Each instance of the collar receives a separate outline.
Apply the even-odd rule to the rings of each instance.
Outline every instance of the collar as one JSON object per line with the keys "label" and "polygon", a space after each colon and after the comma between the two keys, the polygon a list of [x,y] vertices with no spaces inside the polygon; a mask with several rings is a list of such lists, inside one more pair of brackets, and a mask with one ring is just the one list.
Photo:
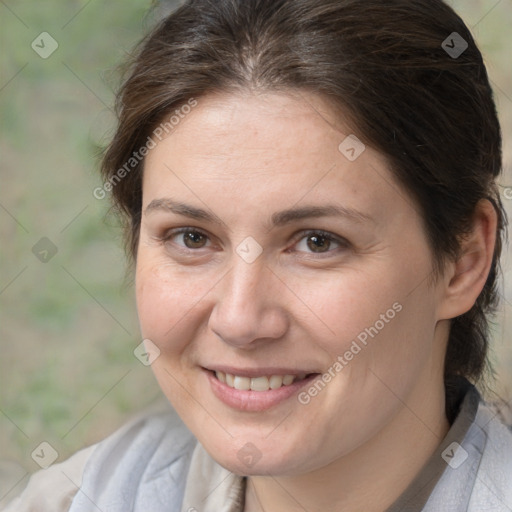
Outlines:
{"label": "collar", "polygon": [[202,445],[198,442],[194,449],[192,456],[186,484],[181,512],[211,511],[222,512],[244,512],[246,479],[241,476],[237,476],[221,466],[206,452]]}

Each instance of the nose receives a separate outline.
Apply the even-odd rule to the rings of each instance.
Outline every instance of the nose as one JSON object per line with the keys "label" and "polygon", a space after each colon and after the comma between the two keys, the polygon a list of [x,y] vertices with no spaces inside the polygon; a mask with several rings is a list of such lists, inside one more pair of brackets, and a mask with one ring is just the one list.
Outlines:
{"label": "nose", "polygon": [[284,302],[285,298],[284,285],[262,261],[248,263],[239,258],[227,274],[215,288],[216,293],[214,306],[209,319],[209,328],[226,343],[238,348],[252,348],[269,341],[281,338],[288,328],[288,316]]}

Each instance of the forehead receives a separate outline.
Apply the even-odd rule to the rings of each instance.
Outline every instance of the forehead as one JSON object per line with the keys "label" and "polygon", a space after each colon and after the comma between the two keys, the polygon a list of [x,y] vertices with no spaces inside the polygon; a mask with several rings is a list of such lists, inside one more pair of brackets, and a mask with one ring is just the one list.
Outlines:
{"label": "forehead", "polygon": [[[333,105],[328,104],[322,97],[304,92],[292,91],[285,93],[262,93],[242,92],[235,94],[222,93],[212,94],[199,98],[195,107],[181,119],[169,135],[169,144],[188,151],[188,157],[212,156],[227,157],[241,156],[247,160],[267,154],[275,157],[292,159],[302,152],[312,155],[323,153],[328,145],[334,150],[338,147],[337,141],[352,132],[339,116],[335,116]],[[337,156],[336,150],[327,154]],[[265,162],[258,161],[258,166]]]}
{"label": "forehead", "polygon": [[[173,130],[148,153],[145,164],[143,190],[145,206],[156,197],[165,193],[175,196],[178,192],[196,200],[200,197],[211,197],[214,192],[221,208],[227,208],[225,199],[258,209],[279,201],[281,208],[300,202],[319,203],[328,199],[337,201],[341,206],[348,208],[364,208],[367,214],[378,217],[387,209],[401,205],[405,194],[394,181],[384,156],[371,148],[357,143],[349,125],[329,103],[317,95],[296,92],[292,93],[236,94],[216,94],[198,98],[196,106],[183,116]],[[347,147],[355,152],[346,154]]]}

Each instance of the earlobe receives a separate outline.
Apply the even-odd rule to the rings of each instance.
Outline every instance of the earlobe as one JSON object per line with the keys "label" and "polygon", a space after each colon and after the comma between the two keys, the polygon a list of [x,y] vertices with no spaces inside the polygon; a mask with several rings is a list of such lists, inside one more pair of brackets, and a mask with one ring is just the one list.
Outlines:
{"label": "earlobe", "polygon": [[473,230],[462,240],[459,258],[445,269],[449,272],[444,281],[445,287],[439,313],[439,320],[455,318],[469,311],[476,301],[485,284],[492,264],[496,240],[497,220],[497,214],[495,208],[489,200],[483,199],[476,205],[473,221]]}

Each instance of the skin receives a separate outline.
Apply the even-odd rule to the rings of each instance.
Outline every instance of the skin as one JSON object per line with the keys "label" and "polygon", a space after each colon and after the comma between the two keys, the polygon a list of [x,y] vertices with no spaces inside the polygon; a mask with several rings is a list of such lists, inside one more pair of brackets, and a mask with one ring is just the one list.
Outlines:
{"label": "skin", "polygon": [[[236,474],[249,475],[245,511],[346,510],[382,511],[395,501],[432,454],[449,429],[444,410],[443,364],[450,319],[470,309],[483,287],[490,268],[497,220],[491,204],[482,200],[475,213],[475,231],[465,240],[460,260],[447,263],[442,276],[433,280],[431,255],[419,211],[409,196],[394,180],[383,155],[369,147],[352,163],[337,148],[352,130],[319,95],[291,92],[214,94],[199,98],[197,106],[146,157],[143,182],[143,210],[136,269],[136,295],[142,334],[162,351],[151,366],[163,391],[193,433],[217,462]],[[364,329],[373,325],[397,302],[402,308],[306,406],[294,396],[263,412],[240,411],[227,406],[214,395],[202,368],[226,365],[238,368],[282,367],[317,373],[326,372]],[[330,203],[359,211],[371,220],[336,217],[308,218],[269,228],[271,214],[287,208]],[[159,199],[170,199],[209,211],[220,223],[188,218],[163,208],[147,208]],[[264,251],[250,264],[235,250],[250,235]],[[250,441],[262,456],[251,468],[236,455]],[[313,241],[304,230],[323,230],[346,242]],[[185,227],[201,231],[191,249],[182,235],[171,230]]]}

